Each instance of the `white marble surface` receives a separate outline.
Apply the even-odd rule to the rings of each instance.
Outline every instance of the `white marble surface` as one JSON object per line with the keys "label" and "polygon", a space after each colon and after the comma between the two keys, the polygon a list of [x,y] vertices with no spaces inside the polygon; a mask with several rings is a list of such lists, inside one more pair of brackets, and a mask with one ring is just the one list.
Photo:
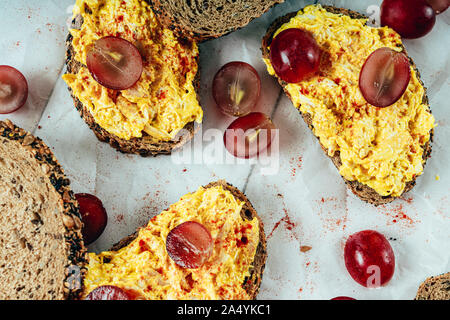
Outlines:
{"label": "white marble surface", "polygon": [[[429,89],[430,104],[438,123],[433,146],[433,156],[414,190],[401,199],[390,204],[376,208],[362,202],[349,192],[335,169],[326,157],[290,102],[281,92],[279,86],[268,75],[261,60],[260,41],[268,25],[277,17],[300,8],[315,1],[289,0],[271,10],[245,28],[221,39],[210,41],[201,45],[201,96],[205,114],[203,132],[209,128],[225,129],[232,120],[220,114],[212,102],[210,84],[215,72],[225,63],[232,60],[242,60],[251,63],[262,77],[263,93],[259,109],[273,116],[274,122],[280,129],[280,170],[278,175],[261,175],[258,165],[175,164],[166,156],[144,159],[133,155],[123,155],[97,140],[77,113],[61,76],[64,71],[64,44],[72,0],[2,0],[0,14],[0,64],[12,65],[22,71],[29,82],[30,94],[26,106],[16,113],[1,118],[8,118],[39,136],[50,145],[71,179],[74,191],[94,193],[102,199],[109,215],[109,222],[103,236],[89,248],[96,251],[104,249],[130,233],[184,194],[217,179],[225,179],[244,190],[263,219],[268,240],[268,258],[259,299],[327,299],[340,295],[348,295],[360,299],[412,299],[421,280],[428,276],[450,271],[450,201],[449,196],[450,174],[448,168],[450,153],[447,146],[450,139],[449,79],[450,13],[439,16],[433,32],[422,39],[405,41],[407,49],[419,68],[424,82]],[[376,229],[391,238],[397,261],[395,276],[385,288],[371,290],[361,287],[350,278],[343,263],[343,245],[348,234],[365,229]],[[381,1],[348,1],[318,1],[365,12],[369,5],[379,5]],[[194,152],[201,153],[205,145],[194,145]],[[312,250],[302,253],[299,246],[311,246]],[[395,219],[399,213],[410,218]]]}

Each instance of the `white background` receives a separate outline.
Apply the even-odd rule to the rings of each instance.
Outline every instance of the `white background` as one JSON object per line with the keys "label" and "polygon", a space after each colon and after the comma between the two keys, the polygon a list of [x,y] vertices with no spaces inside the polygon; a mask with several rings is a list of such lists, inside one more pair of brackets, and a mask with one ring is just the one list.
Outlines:
{"label": "white background", "polygon": [[[220,39],[201,44],[201,101],[205,112],[203,132],[209,128],[225,129],[233,119],[219,113],[211,97],[211,82],[216,71],[227,62],[238,59],[251,63],[258,71],[262,79],[263,93],[259,109],[273,116],[274,123],[280,128],[280,170],[278,175],[262,176],[258,165],[175,165],[171,157],[143,158],[133,155],[123,155],[96,139],[76,111],[61,75],[64,71],[65,40],[72,1],[48,0],[42,1],[2,0],[0,14],[0,64],[12,65],[23,72],[29,83],[30,93],[26,106],[17,112],[0,118],[8,118],[42,138],[50,146],[70,177],[74,191],[96,194],[103,202],[109,214],[108,226],[99,240],[89,248],[94,251],[105,250],[177,200],[180,196],[212,181],[225,179],[246,193],[262,218],[268,238],[268,257],[259,299],[329,299],[335,296],[346,295],[361,299],[413,299],[419,285],[426,277],[450,271],[449,161],[450,155],[448,144],[450,140],[449,78],[450,12],[439,15],[433,32],[421,39],[404,41],[409,54],[415,61],[429,90],[430,105],[437,122],[432,157],[413,191],[391,204],[377,207],[365,204],[348,191],[334,166],[324,155],[317,142],[278,85],[267,73],[261,59],[260,43],[266,29],[275,18],[315,2],[294,0],[279,5],[243,29]],[[367,289],[354,282],[346,271],[343,258],[343,247],[347,236],[363,229],[374,229],[383,233],[390,241],[396,256],[396,269],[391,283],[380,289]],[[380,1],[350,1],[318,1],[365,12],[369,5],[379,5]],[[301,253],[300,246],[312,246],[310,251]],[[205,144],[194,147],[198,155]]]}

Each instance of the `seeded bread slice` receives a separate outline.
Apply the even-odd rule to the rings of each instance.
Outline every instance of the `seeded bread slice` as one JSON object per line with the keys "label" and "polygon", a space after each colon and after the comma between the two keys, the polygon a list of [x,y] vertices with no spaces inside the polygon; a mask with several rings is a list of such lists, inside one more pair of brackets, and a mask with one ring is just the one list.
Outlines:
{"label": "seeded bread slice", "polygon": [[152,7],[163,25],[172,30],[181,37],[201,41],[213,38],[217,38],[245,26],[252,20],[262,15],[273,6],[285,0],[198,0],[194,1],[188,0],[151,0]]}
{"label": "seeded bread slice", "polygon": [[429,278],[422,283],[419,288],[416,296],[415,300],[450,300],[450,273],[446,273],[441,275]]}
{"label": "seeded bread slice", "polygon": [[[235,198],[245,203],[241,212],[241,217],[246,220],[258,219],[260,228],[259,241],[250,272],[250,276],[244,280],[243,287],[249,295],[251,299],[256,299],[260,286],[267,256],[266,239],[263,227],[263,224],[256,211],[246,196],[238,189],[224,181],[220,180],[209,184],[204,188],[209,188],[218,186],[222,186],[226,190],[230,191]],[[116,244],[109,250],[113,251],[117,251],[131,243],[138,235],[139,229],[133,234],[124,238]]]}
{"label": "seeded bread slice", "polygon": [[[139,154],[144,157],[151,156],[155,156],[161,154],[169,154],[174,150],[179,148],[192,138],[198,128],[196,126],[194,122],[190,122],[184,127],[183,134],[181,134],[171,141],[165,141],[155,142],[144,132],[142,138],[134,138],[127,140],[120,138],[115,135],[108,132],[97,124],[94,118],[86,106],[84,106],[81,101],[74,96],[69,87],[76,109],[79,111],[80,115],[99,140],[110,144],[114,148],[123,153]],[[74,59],[75,55],[74,49],[72,45],[72,36],[69,32],[66,42],[66,65],[68,74],[76,74],[82,65],[82,64]],[[77,15],[72,22],[71,29],[80,29],[83,22],[81,15]],[[194,83],[198,96],[200,73],[198,71]]]}
{"label": "seeded bread slice", "polygon": [[[372,188],[357,181],[350,181],[343,178],[348,188],[357,196],[362,200],[375,205],[385,204],[393,201],[398,197],[388,196],[383,196],[379,194]],[[296,16],[298,12],[293,12],[277,19],[272,23],[262,41],[262,52],[263,58],[269,59],[270,55],[270,45],[276,31],[284,24],[290,21],[290,19]],[[332,13],[347,15],[354,19],[363,19],[367,17],[357,12],[346,9],[329,6],[322,6],[328,11]],[[424,153],[423,151],[424,166],[427,160],[431,155],[431,144],[433,137],[433,130],[430,133],[430,140],[423,147]],[[338,170],[342,164],[339,151],[337,151],[334,156],[330,157],[331,160]],[[300,112],[301,115],[311,131],[313,130],[312,119],[309,114]],[[402,195],[412,189],[416,183],[416,178],[414,180],[407,182]],[[420,78],[420,74],[412,59],[408,57],[411,65],[417,73],[418,78],[421,84],[424,85]],[[287,83],[276,77],[288,96],[290,96],[286,89]],[[429,105],[425,87],[425,92],[423,98],[423,103]],[[322,148],[327,156],[328,155],[326,148],[321,145]],[[404,54],[406,54],[406,49],[402,46]]]}
{"label": "seeded bread slice", "polygon": [[1,209],[0,222],[0,300],[57,299],[76,299],[81,291],[82,277],[85,272],[85,250],[81,233],[82,224],[77,202],[69,186],[70,181],[65,177],[64,172],[48,147],[38,138],[12,124],[9,120],[0,121],[0,205]]}

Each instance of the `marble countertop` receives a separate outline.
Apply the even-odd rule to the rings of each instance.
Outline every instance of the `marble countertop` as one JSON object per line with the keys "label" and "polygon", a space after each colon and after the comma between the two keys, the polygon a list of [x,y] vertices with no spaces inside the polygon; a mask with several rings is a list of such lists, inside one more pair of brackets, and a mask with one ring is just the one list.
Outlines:
{"label": "marble countertop", "polygon": [[[345,295],[360,299],[413,299],[419,285],[426,277],[450,271],[450,173],[448,168],[450,152],[445,149],[450,137],[449,81],[450,11],[438,16],[434,30],[423,39],[404,41],[407,51],[417,65],[427,88],[432,111],[437,121],[432,156],[413,190],[391,204],[375,207],[362,202],[349,191],[333,165],[324,155],[318,143],[279,86],[267,73],[261,59],[260,42],[268,26],[275,18],[316,2],[348,8],[369,14],[366,9],[375,10],[382,1],[315,1],[287,0],[241,30],[222,38],[201,44],[201,101],[205,115],[199,142],[188,146],[193,154],[200,155],[200,161],[183,162],[169,156],[146,158],[118,153],[108,145],[98,141],[78,114],[61,76],[64,72],[65,39],[73,0],[3,0],[0,15],[0,64],[12,65],[22,71],[29,83],[29,97],[25,107],[13,114],[0,116],[2,120],[7,118],[40,137],[50,146],[71,180],[73,191],[94,193],[102,200],[109,215],[108,226],[99,240],[90,246],[90,250],[99,251],[107,248],[145,223],[184,194],[215,180],[225,179],[246,193],[263,220],[267,237],[268,257],[259,299],[325,299]],[[233,119],[220,114],[212,101],[211,86],[213,76],[222,65],[234,59],[252,63],[262,78],[262,98],[258,109],[272,116],[274,122],[280,130],[278,174],[263,174],[262,165],[249,163],[237,164],[206,162],[209,143],[203,134],[212,128],[224,130]],[[388,285],[380,289],[363,288],[351,279],[344,265],[343,250],[346,237],[355,232],[375,228],[390,240],[396,256],[396,272]],[[312,247],[305,253],[303,247]]]}

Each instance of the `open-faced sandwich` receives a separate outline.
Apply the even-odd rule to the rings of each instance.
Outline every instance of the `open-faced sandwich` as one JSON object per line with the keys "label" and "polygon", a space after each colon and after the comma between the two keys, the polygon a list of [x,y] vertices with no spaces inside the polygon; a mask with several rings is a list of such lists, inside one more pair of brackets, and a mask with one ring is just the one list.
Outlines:
{"label": "open-faced sandwich", "polygon": [[82,297],[88,299],[254,299],[258,293],[266,258],[266,246],[263,226],[256,212],[247,198],[239,190],[224,182],[219,181],[200,188],[194,192],[183,196],[180,200],[158,215],[151,219],[147,226],[140,229],[134,234],[122,240],[109,251],[98,254],[88,253],[87,270]]}
{"label": "open-faced sandwich", "polygon": [[[309,126],[349,187],[359,198],[375,205],[389,202],[413,188],[417,177],[422,174],[425,163],[431,152],[431,141],[435,122],[429,108],[425,89],[415,65],[407,55],[399,35],[389,27],[374,28],[367,25],[368,18],[356,12],[327,6],[313,5],[276,20],[268,30],[262,42],[263,57],[269,73],[277,77],[284,90]],[[298,49],[305,54],[298,54]]]}
{"label": "open-faced sandwich", "polygon": [[85,250],[81,234],[82,224],[77,202],[69,186],[69,181],[49,148],[40,139],[6,121],[0,121],[0,181],[1,185],[0,204],[2,212],[0,216],[1,231],[0,236],[0,300],[9,299],[34,300],[49,299],[68,299],[77,298],[81,290],[81,279],[84,272]]}
{"label": "open-faced sandwich", "polygon": [[82,117],[100,140],[107,142],[122,152],[139,154],[144,156],[168,153],[180,146],[193,136],[196,124],[201,123],[203,114],[197,95],[199,82],[198,51],[196,40],[202,40],[222,35],[246,24],[252,19],[262,14],[271,6],[280,1],[268,0],[249,3],[245,1],[223,1],[223,5],[210,5],[208,1],[194,1],[86,0],[77,0],[73,12],[73,22],[67,42],[67,72],[63,77],[69,87],[76,106]]}

